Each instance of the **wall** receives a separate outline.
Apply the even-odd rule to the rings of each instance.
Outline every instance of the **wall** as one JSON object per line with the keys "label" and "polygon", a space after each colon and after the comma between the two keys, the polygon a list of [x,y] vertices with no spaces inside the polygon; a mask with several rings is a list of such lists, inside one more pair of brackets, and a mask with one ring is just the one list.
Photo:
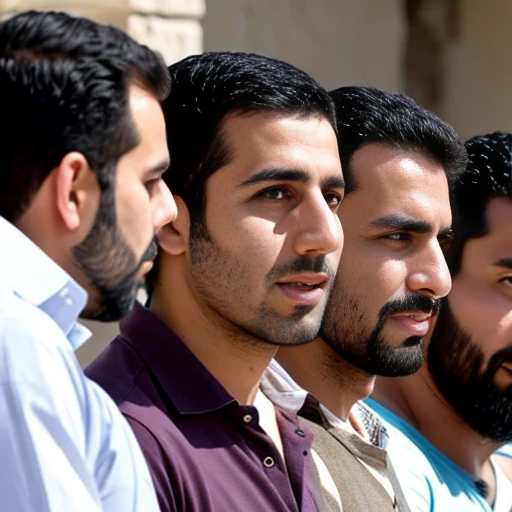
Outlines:
{"label": "wall", "polygon": [[512,68],[511,64],[512,32],[510,28],[512,17],[512,2],[505,0],[480,1],[472,0],[460,0],[459,11],[459,35],[446,52],[444,66],[444,92],[439,114],[449,122],[465,137],[471,136],[499,129],[512,131]]}
{"label": "wall", "polygon": [[401,90],[401,68],[404,31],[401,0],[206,0],[206,13],[203,19],[204,50],[231,50],[255,52],[285,60],[307,71],[326,87],[331,89],[345,85],[370,85],[390,90]]}

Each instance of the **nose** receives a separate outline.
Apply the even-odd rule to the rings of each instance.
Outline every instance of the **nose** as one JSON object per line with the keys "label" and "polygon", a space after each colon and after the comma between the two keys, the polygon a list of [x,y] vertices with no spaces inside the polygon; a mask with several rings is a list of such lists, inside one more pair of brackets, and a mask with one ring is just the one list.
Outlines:
{"label": "nose", "polygon": [[177,213],[177,207],[173,196],[169,189],[163,180],[161,180],[158,185],[158,190],[153,199],[153,224],[155,233],[159,231],[162,227],[176,219]]}
{"label": "nose", "polygon": [[449,293],[452,283],[450,273],[442,250],[436,238],[421,250],[415,259],[414,266],[414,271],[409,274],[407,285],[411,291],[424,293],[436,298],[440,298],[445,296]]}
{"label": "nose", "polygon": [[323,195],[320,192],[308,201],[303,201],[303,203],[294,210],[295,220],[297,227],[295,230],[294,247],[296,253],[300,255],[306,255],[310,256],[321,255],[325,255],[342,249],[343,241],[343,232],[338,216],[331,209],[328,205]]}

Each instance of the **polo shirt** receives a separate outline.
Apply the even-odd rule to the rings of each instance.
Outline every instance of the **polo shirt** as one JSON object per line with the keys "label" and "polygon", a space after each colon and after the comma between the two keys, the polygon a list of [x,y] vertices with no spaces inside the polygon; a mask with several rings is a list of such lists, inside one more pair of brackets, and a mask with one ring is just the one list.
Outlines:
{"label": "polo shirt", "polygon": [[131,314],[120,323],[120,334],[86,370],[86,374],[107,391],[118,405],[133,429],[148,463],[162,511],[196,511],[200,512],[239,511],[317,511],[320,501],[315,466],[310,453],[312,435],[300,426],[294,414],[277,409],[277,419],[285,456],[285,462],[274,443],[259,425],[258,410],[253,406],[240,405],[222,386],[195,356],[178,336],[147,309],[137,304]]}

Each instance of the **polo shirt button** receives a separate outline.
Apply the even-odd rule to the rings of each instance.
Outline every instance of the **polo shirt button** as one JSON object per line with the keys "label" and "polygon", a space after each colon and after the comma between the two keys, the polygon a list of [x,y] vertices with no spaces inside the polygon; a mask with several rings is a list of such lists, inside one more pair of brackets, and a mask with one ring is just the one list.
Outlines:
{"label": "polo shirt button", "polygon": [[301,437],[305,437],[306,435],[305,431],[301,428],[297,428],[295,431],[295,433]]}
{"label": "polo shirt button", "polygon": [[275,462],[273,458],[269,456],[267,456],[263,461],[263,465],[264,463],[265,467],[270,468],[274,466],[275,464]]}
{"label": "polo shirt button", "polygon": [[243,421],[248,424],[249,423],[252,421],[253,417],[251,414],[247,414],[243,416]]}

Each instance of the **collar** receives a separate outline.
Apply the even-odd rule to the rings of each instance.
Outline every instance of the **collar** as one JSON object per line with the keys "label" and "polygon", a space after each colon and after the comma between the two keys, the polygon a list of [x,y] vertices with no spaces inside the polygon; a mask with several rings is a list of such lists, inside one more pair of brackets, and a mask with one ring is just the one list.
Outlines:
{"label": "collar", "polygon": [[204,366],[179,337],[166,325],[149,310],[137,303],[134,309],[120,324],[121,338],[133,348],[144,362],[147,369],[156,376],[158,382],[165,394],[177,409],[180,414],[203,414],[220,409],[236,401]]}
{"label": "collar", "polygon": [[[261,384],[261,389],[272,402],[283,409],[297,414],[306,406],[315,409],[319,416],[324,418],[333,427],[334,423],[330,417],[336,417],[323,406],[315,397],[299,386],[283,367],[273,358],[264,375]],[[359,432],[362,438],[382,449],[386,448],[389,437],[384,426],[377,416],[361,400],[355,404],[350,413],[349,419],[355,430]]]}
{"label": "collar", "polygon": [[90,331],[75,322],[87,301],[87,293],[63,270],[36,245],[12,224],[0,216],[0,238],[3,242],[5,248],[0,255],[0,274],[2,283],[8,283],[16,295],[26,302],[40,309],[54,320],[66,336],[75,350],[90,337]]}

